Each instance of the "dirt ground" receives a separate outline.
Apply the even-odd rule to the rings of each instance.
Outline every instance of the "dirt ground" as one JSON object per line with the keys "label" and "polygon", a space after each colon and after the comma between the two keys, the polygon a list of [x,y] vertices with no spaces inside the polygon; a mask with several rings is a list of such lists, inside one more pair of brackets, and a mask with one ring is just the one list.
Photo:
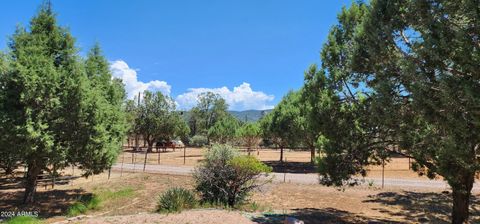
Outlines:
{"label": "dirt ground", "polygon": [[[34,206],[24,207],[19,204],[23,191],[19,188],[11,188],[1,185],[0,196],[0,211],[23,210],[37,210],[42,218],[47,218],[48,223],[66,220],[65,214],[67,209],[80,195],[93,194],[107,190],[114,191],[129,188],[135,192],[127,197],[115,198],[102,203],[100,209],[87,213],[95,218],[86,219],[83,223],[131,223],[221,223],[225,220],[245,221],[244,216],[257,223],[280,223],[284,216],[294,217],[309,223],[368,223],[372,221],[383,223],[416,223],[422,221],[433,223],[448,223],[451,206],[450,194],[435,189],[418,191],[414,189],[410,190],[403,190],[391,188],[386,191],[377,188],[365,186],[341,189],[312,185],[285,183],[268,184],[253,194],[248,204],[241,208],[241,211],[227,212],[223,211],[201,210],[166,216],[153,214],[160,194],[169,188],[179,186],[192,189],[193,185],[192,177],[157,174],[133,173],[123,173],[121,177],[118,172],[112,172],[110,180],[107,172],[88,179],[83,178],[75,179],[70,184],[58,185],[52,191],[50,185],[46,191],[43,187],[38,187],[37,202]],[[478,199],[479,194],[472,198],[472,219],[474,223],[480,221],[480,208]]]}
{"label": "dirt ground", "polygon": [[237,212],[233,211],[205,209],[201,209],[199,210],[192,210],[187,212],[183,212],[179,214],[142,214],[130,215],[97,217],[79,221],[78,223],[91,224],[101,224],[105,223],[114,224],[151,223],[172,224],[192,224],[196,223],[213,224],[249,224],[253,223],[251,220]]}
{"label": "dirt ground", "polygon": [[[251,154],[268,165],[272,166],[275,172],[283,172],[283,169],[291,173],[312,173],[317,172],[310,162],[310,151],[288,150],[289,149],[284,150],[284,157],[286,161],[286,165],[285,167],[279,163],[280,154],[280,150],[272,149],[260,149],[258,150],[252,150]],[[206,149],[198,148],[179,148],[174,151],[170,148],[166,151],[154,152],[147,154],[147,164],[159,164],[181,166],[194,166],[203,160],[203,154]],[[410,169],[408,158],[398,158],[398,157],[386,162],[384,173],[386,178],[426,179],[429,179],[426,177],[421,177]],[[118,163],[124,162],[129,164],[133,161],[137,164],[143,165],[145,158],[145,151],[135,152],[126,149],[118,159]],[[369,168],[368,177],[380,178],[382,175],[382,166],[371,166]],[[242,149],[240,152],[246,155],[248,154],[246,149]]]}
{"label": "dirt ground", "polygon": [[[438,189],[424,190],[388,188],[388,192],[374,187],[360,186],[352,188],[338,189],[316,185],[285,183],[267,184],[259,191],[252,195],[250,202],[239,212],[229,212],[221,211],[213,213],[209,210],[198,210],[190,216],[190,212],[167,216],[154,214],[159,195],[169,188],[179,186],[193,188],[193,179],[188,176],[137,173],[113,171],[109,174],[107,172],[87,178],[78,178],[79,171],[69,168],[62,171],[63,176],[71,176],[73,178],[58,182],[53,190],[49,182],[39,184],[37,191],[37,202],[29,207],[20,204],[23,192],[20,179],[0,179],[0,211],[38,211],[41,218],[46,218],[49,223],[65,220],[65,215],[68,209],[81,195],[96,194],[100,192],[132,189],[134,193],[130,197],[116,198],[103,202],[100,209],[88,213],[92,218],[85,220],[84,223],[100,223],[96,219],[112,223],[130,223],[135,220],[139,223],[189,223],[191,218],[196,223],[222,223],[215,220],[234,220],[246,217],[255,222],[262,223],[279,223],[286,216],[296,217],[309,223],[367,223],[371,220],[383,223],[414,223],[422,221],[433,223],[448,223],[451,204],[450,195]],[[281,151],[273,149],[263,149],[250,153],[274,168],[274,172],[307,173],[316,173],[315,169],[310,163],[310,153],[306,151],[285,150],[286,165],[281,165],[278,161]],[[147,154],[148,164],[158,164],[160,155],[160,164],[179,166],[194,166],[202,161],[205,149],[194,148],[155,152]],[[385,178],[425,179],[409,169],[409,160],[405,158],[393,158],[385,167]],[[145,159],[145,153],[126,151],[118,158],[118,163],[131,163],[133,159],[140,169]],[[477,197],[472,198],[472,219],[480,222],[480,213]],[[371,166],[368,177],[381,177],[382,166]],[[246,149],[241,152],[247,154]]]}

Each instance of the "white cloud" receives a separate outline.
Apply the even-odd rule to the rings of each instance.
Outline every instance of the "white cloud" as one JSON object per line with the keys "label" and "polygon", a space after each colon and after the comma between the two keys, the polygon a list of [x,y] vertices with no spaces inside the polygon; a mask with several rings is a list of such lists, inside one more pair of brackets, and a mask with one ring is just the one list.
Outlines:
{"label": "white cloud", "polygon": [[[209,92],[217,93],[225,99],[229,106],[229,110],[241,110],[256,109],[260,110],[273,108],[272,102],[275,96],[271,95],[268,95],[260,91],[253,91],[249,83],[245,82],[231,90],[227,87],[213,88],[190,88],[184,93],[177,96],[175,100],[178,108],[181,109],[189,109],[195,106],[198,101],[198,96],[200,93]],[[172,87],[165,81],[155,80],[147,82],[143,82],[138,79],[137,73],[139,69],[130,68],[126,62],[122,60],[116,60],[111,63],[110,68],[114,77],[122,79],[126,89],[128,98],[132,99],[136,97],[138,93],[146,90],[155,91],[159,91],[166,95],[170,95]]]}
{"label": "white cloud", "polygon": [[244,110],[255,109],[259,110],[270,109],[274,106],[270,104],[274,97],[273,95],[268,95],[260,91],[253,91],[249,83],[245,83],[233,88],[233,91],[226,87],[216,88],[190,88],[187,92],[177,96],[176,101],[180,109],[189,109],[197,104],[198,97],[199,93],[210,92],[216,93],[223,97],[229,105],[229,110]]}
{"label": "white cloud", "polygon": [[170,95],[171,90],[171,86],[164,81],[154,80],[146,83],[138,80],[137,73],[138,70],[130,68],[126,62],[121,60],[118,60],[111,63],[110,68],[114,77],[122,79],[129,99],[133,99],[138,93],[138,92],[142,92],[146,90],[155,91],[159,91],[166,95]]}

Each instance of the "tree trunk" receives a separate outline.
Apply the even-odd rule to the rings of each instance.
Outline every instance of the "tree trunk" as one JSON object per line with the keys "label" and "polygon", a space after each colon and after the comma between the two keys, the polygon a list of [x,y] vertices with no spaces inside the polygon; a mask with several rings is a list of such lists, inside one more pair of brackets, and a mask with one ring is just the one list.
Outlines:
{"label": "tree trunk", "polygon": [[311,163],[314,164],[315,160],[315,147],[311,147],[310,151],[311,149]]}
{"label": "tree trunk", "polygon": [[28,170],[25,183],[25,192],[23,202],[25,204],[29,204],[34,202],[34,197],[36,190],[38,175],[39,175],[41,171],[41,167],[35,162],[37,161],[34,161],[28,164]]}
{"label": "tree trunk", "polygon": [[283,155],[284,151],[283,147],[280,147],[280,162],[283,162]]}
{"label": "tree trunk", "polygon": [[139,138],[138,134],[135,134],[135,139],[134,143],[135,141],[134,151],[137,151],[139,146]]}
{"label": "tree trunk", "polygon": [[469,175],[465,175],[462,179],[462,183],[458,186],[452,186],[453,203],[452,218],[452,224],[462,224],[468,222],[469,212],[469,201],[471,194],[471,189],[473,188],[474,178],[474,173]]}
{"label": "tree trunk", "polygon": [[154,140],[147,140],[148,146],[147,151],[148,153],[152,153],[153,151],[153,146]]}
{"label": "tree trunk", "polygon": [[452,219],[452,223],[455,224],[460,224],[465,223],[468,219],[469,213],[468,208],[469,210],[469,198],[470,194],[469,193],[453,191],[453,202]]}

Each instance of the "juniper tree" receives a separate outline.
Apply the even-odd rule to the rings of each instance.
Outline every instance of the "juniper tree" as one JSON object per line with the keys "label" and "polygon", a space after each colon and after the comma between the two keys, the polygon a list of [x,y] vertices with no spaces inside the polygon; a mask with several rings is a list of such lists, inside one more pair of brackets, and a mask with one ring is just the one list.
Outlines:
{"label": "juniper tree", "polygon": [[109,64],[105,57],[101,54],[100,44],[96,44],[89,53],[85,62],[85,68],[86,76],[89,80],[88,85],[89,89],[83,91],[86,97],[83,102],[82,113],[82,119],[89,124],[83,128],[84,133],[79,135],[84,137],[83,141],[88,143],[84,148],[77,152],[73,161],[78,160],[85,161],[81,164],[84,168],[86,163],[90,163],[85,167],[94,167],[84,169],[86,175],[95,174],[112,165],[122,148],[123,141],[127,130],[127,123],[124,102],[126,94],[121,80],[116,78],[114,80],[109,69]]}
{"label": "juniper tree", "polygon": [[[11,119],[7,116],[6,109],[4,104],[0,103],[0,165],[0,169],[3,169],[6,175],[11,175],[18,166],[20,164],[21,160],[16,152],[16,148],[15,147],[17,144],[16,140],[11,138],[8,131],[13,129],[14,125]],[[4,54],[0,53],[0,102],[4,102],[8,97],[6,90],[6,82],[11,68]]]}
{"label": "juniper tree", "polygon": [[[119,150],[119,142],[123,137],[122,124],[116,123],[119,128],[109,126],[114,122],[122,122],[121,119],[110,121],[112,115],[121,118],[122,109],[119,104],[120,97],[113,96],[108,100],[103,99],[109,95],[98,88],[94,81],[90,82],[84,69],[83,60],[78,56],[75,41],[67,29],[58,25],[50,4],[46,2],[32,19],[28,29],[19,27],[11,38],[8,53],[9,70],[6,75],[2,75],[2,91],[6,96],[1,102],[2,126],[6,140],[15,143],[15,150],[11,151],[27,168],[24,203],[30,203],[34,201],[34,197],[38,175],[43,171],[53,172],[71,164],[79,165],[84,171],[84,175],[98,173],[111,166]],[[118,85],[113,88],[120,96],[123,91]]]}
{"label": "juniper tree", "polygon": [[[452,188],[453,198],[452,223],[462,223],[468,220],[469,199],[475,178],[480,168],[477,158],[477,151],[479,147],[480,116],[478,107],[480,100],[480,74],[478,68],[480,61],[480,46],[479,42],[480,26],[480,3],[474,0],[456,1],[398,1],[374,0],[367,4],[355,3],[348,9],[344,9],[338,17],[340,23],[333,27],[322,51],[322,69],[326,74],[328,86],[321,90],[331,89],[340,98],[345,100],[333,101],[341,106],[326,114],[337,114],[346,108],[355,108],[354,113],[350,113],[354,126],[359,138],[342,137],[338,135],[323,135],[322,143],[342,142],[359,144],[350,150],[346,147],[331,147],[327,144],[320,144],[325,147],[326,157],[322,158],[324,179],[328,184],[340,184],[356,173],[364,171],[363,167],[369,164],[372,158],[386,157],[384,151],[393,149],[399,145],[400,152],[415,159],[415,170],[431,178],[437,175],[442,176]],[[342,115],[338,120],[345,119],[349,116]],[[332,107],[320,107],[328,111]],[[322,132],[328,133],[326,128],[322,128]]]}

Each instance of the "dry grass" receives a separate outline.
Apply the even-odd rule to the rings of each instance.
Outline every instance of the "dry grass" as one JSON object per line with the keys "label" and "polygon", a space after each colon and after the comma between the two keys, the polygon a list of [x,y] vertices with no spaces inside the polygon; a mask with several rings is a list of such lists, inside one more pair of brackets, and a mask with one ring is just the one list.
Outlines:
{"label": "dry grass", "polygon": [[[315,223],[319,221],[326,223],[367,223],[371,220],[396,223],[415,222],[424,219],[434,223],[447,223],[451,204],[450,195],[437,191],[406,191],[390,188],[388,192],[376,188],[362,187],[347,188],[342,191],[332,188],[315,185],[308,185],[285,183],[276,183],[265,186],[251,197],[251,204],[243,207],[244,209],[257,211],[252,219],[266,223],[276,223],[283,213],[297,217],[309,223]],[[193,188],[192,177],[157,174],[125,173],[121,178],[119,173],[114,172],[109,180],[106,173],[87,179],[82,178],[74,180],[71,184],[56,186],[55,190],[38,189],[37,204],[26,208],[19,204],[23,190],[19,189],[1,190],[0,207],[2,211],[27,209],[39,210],[42,217],[50,218],[46,220],[51,222],[63,219],[55,216],[64,215],[68,206],[75,202],[79,195],[92,194],[100,195],[104,198],[98,210],[90,211],[86,214],[97,216],[132,215],[140,213],[151,213],[155,211],[158,196],[168,188],[177,187]],[[473,197],[472,210],[472,220],[480,221],[479,207],[477,199]],[[131,189],[131,193],[120,196],[114,194],[125,189]],[[268,214],[259,215],[263,212]]]}
{"label": "dry grass", "polygon": [[[159,153],[154,150],[154,152],[147,155],[147,164],[158,164],[178,166],[194,166],[203,160],[203,154],[206,149],[198,148],[186,148],[185,153],[185,165],[184,162],[184,148],[174,150],[170,149]],[[310,163],[310,152],[306,151],[290,150],[286,149],[284,152],[284,156],[287,162],[287,172],[298,173],[310,173],[315,172],[315,168]],[[392,178],[421,179],[429,179],[425,177],[419,177],[418,174],[409,169],[409,160],[406,158],[392,158],[385,166],[385,178]],[[270,149],[260,149],[257,151],[252,151],[251,155],[256,157],[269,165],[274,167],[274,171],[283,172],[283,166],[279,166],[280,150]],[[132,157],[134,157],[133,161],[137,164],[144,164],[145,154],[146,153],[142,152],[133,153],[127,150],[118,158],[118,163],[124,162],[127,163],[132,163]],[[382,166],[370,166],[368,174],[369,177],[381,177],[382,173]],[[247,154],[247,150],[241,150],[242,154]],[[158,159],[160,153],[160,164]]]}
{"label": "dry grass", "polygon": [[[265,223],[277,223],[279,215],[286,214],[297,217],[310,223],[315,223],[319,221],[326,223],[366,223],[370,220],[376,220],[382,222],[417,222],[424,219],[436,223],[448,222],[451,203],[450,195],[443,194],[437,190],[427,191],[417,191],[413,188],[408,191],[392,188],[387,191],[383,191],[377,188],[362,187],[348,188],[344,191],[317,185],[308,185],[285,183],[266,185],[262,190],[254,194],[249,205],[243,206],[243,210],[254,212],[253,220]],[[11,180],[0,179],[0,211],[39,211],[41,217],[46,219],[50,222],[62,220],[68,209],[80,196],[94,194],[103,197],[101,205],[97,210],[89,211],[88,215],[100,216],[133,215],[140,213],[151,213],[155,211],[158,197],[164,191],[172,187],[194,188],[192,177],[158,174],[132,173],[125,172],[121,173],[112,171],[108,180],[108,172],[88,178],[73,178],[69,181],[56,185],[55,189],[40,187],[37,191],[37,202],[29,206],[20,205],[23,193],[19,178]],[[316,171],[309,163],[310,159],[310,152],[285,150],[285,156],[288,164],[286,168],[289,172],[307,173]],[[408,159],[402,158],[394,158],[385,167],[385,177],[390,178],[424,178],[409,170]],[[285,169],[278,166],[279,151],[271,149],[264,149],[251,154],[277,169]],[[169,148],[169,152],[161,152],[161,164],[183,166],[183,149],[173,151]],[[185,166],[194,166],[202,160],[203,149],[193,148],[186,148]],[[473,221],[480,221],[480,209],[477,205],[477,199],[473,197],[472,216]],[[381,166],[372,166],[369,173],[369,177],[381,177]],[[148,154],[148,164],[158,164],[158,152]],[[131,152],[125,152],[119,157],[119,161],[131,162]],[[79,170],[65,169],[61,175],[79,175]],[[145,154],[137,153],[136,160],[137,164],[142,164]],[[126,189],[130,189],[128,194],[116,195]],[[272,212],[272,215],[258,215],[263,212]]]}

